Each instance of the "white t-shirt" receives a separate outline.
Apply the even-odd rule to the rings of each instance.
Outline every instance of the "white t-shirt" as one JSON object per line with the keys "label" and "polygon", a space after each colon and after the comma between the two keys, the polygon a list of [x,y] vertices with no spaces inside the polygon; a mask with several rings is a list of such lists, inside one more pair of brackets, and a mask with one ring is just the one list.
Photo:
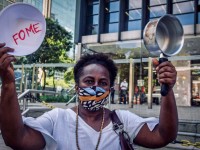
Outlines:
{"label": "white t-shirt", "polygon": [[128,83],[124,81],[122,82],[121,82],[120,86],[121,90],[127,90],[128,88]]}
{"label": "white t-shirt", "polygon": [[[75,132],[76,126],[76,113],[70,109],[66,109],[56,108],[52,110],[35,119],[31,117],[26,117],[28,118],[23,117],[24,124],[25,124],[32,128],[41,132],[45,139],[46,143],[45,150],[77,150],[76,143],[76,136]],[[158,125],[158,118],[142,118],[126,110],[115,110],[119,118],[124,124],[124,130],[128,132],[132,140],[135,138],[142,126],[143,126],[146,122],[151,132],[157,123]],[[81,150],[94,150],[96,146],[99,136],[99,132],[96,131],[91,127],[79,116],[78,131],[79,146]],[[120,150],[119,137],[112,128],[112,121],[102,130],[102,134],[99,146],[99,150]]]}

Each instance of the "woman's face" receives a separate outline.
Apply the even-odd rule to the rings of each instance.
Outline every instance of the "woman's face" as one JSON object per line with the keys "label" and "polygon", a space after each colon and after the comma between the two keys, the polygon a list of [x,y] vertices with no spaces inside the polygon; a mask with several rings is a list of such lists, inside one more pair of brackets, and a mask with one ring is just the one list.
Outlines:
{"label": "woman's face", "polygon": [[97,64],[92,64],[85,66],[83,69],[83,71],[81,75],[80,74],[79,83],[79,87],[85,88],[86,87],[97,86],[102,88],[107,91],[108,90],[110,89],[110,78],[109,73],[107,69],[101,65]]}

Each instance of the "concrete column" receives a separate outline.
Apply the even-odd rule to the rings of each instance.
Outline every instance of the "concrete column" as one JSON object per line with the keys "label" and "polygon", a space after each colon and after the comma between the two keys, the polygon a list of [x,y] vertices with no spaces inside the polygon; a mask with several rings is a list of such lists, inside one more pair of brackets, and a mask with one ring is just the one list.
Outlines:
{"label": "concrete column", "polygon": [[[32,77],[32,84],[31,88],[34,89],[35,76],[35,64],[33,64]],[[37,82],[37,81],[36,80],[36,82]]]}
{"label": "concrete column", "polygon": [[80,59],[82,51],[82,43],[78,43],[77,49],[77,53],[75,61],[76,59],[76,61]]}
{"label": "concrete column", "polygon": [[24,90],[28,89],[27,88],[27,68],[25,68],[25,72],[24,70],[25,73],[24,84]]}
{"label": "concrete column", "polygon": [[129,74],[129,107],[133,107],[133,92],[134,78],[134,68],[133,59],[130,59]]}
{"label": "concrete column", "polygon": [[148,109],[152,109],[152,90],[153,92],[152,86],[153,72],[152,63],[152,59],[153,58],[149,57],[148,64],[148,101],[147,99],[148,103]]}
{"label": "concrete column", "polygon": [[22,64],[21,76],[20,87],[20,93],[24,92],[23,91],[23,87],[24,77],[24,64]]}
{"label": "concrete column", "polygon": [[51,6],[52,0],[43,0],[43,14],[45,17],[46,18],[50,18],[51,16]]}

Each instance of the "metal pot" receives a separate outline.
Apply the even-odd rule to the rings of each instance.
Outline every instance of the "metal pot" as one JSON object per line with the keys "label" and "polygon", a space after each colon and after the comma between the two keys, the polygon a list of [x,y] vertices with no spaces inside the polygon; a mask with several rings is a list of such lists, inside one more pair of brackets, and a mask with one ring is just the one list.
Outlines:
{"label": "metal pot", "polygon": [[158,56],[161,54],[163,54],[165,56],[171,56],[175,55],[181,51],[184,41],[184,35],[183,28],[180,22],[176,17],[172,15],[167,14],[158,19],[150,21],[145,27],[143,34],[143,38],[144,44],[147,50],[152,54],[156,56]]}
{"label": "metal pot", "polygon": [[[184,42],[184,35],[183,28],[180,22],[175,16],[167,14],[156,20],[153,20],[149,22],[148,23],[145,27],[143,34],[143,38],[144,44],[147,50],[152,54],[158,56],[160,55],[159,62],[160,63],[161,63],[169,60],[165,57],[167,57],[175,55],[179,53],[183,46]],[[161,95],[165,97],[168,93],[169,86],[166,84],[162,84],[161,87]]]}

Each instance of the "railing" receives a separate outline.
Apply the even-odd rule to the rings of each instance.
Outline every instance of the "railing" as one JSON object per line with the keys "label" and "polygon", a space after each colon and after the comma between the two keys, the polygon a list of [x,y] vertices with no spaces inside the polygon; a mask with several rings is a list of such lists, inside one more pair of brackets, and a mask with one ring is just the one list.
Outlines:
{"label": "railing", "polygon": [[[76,93],[66,104],[65,106],[69,105],[76,97]],[[75,86],[76,85],[72,86],[72,88],[68,90],[66,95],[68,95],[73,89],[74,91]],[[77,100],[76,98],[76,102],[77,104]]]}
{"label": "railing", "polygon": [[72,91],[75,87],[75,85],[70,89],[69,89],[68,93]]}
{"label": "railing", "polygon": [[[66,104],[65,106],[69,105],[76,97],[76,95],[74,95]],[[77,100],[76,98],[76,102],[77,104]]]}
{"label": "railing", "polygon": [[[54,91],[40,90],[31,89],[27,89],[27,90],[18,96],[18,100],[22,99],[26,94],[31,93],[43,93],[54,94],[58,94],[58,93]],[[24,111],[20,114],[24,115],[31,110],[47,110],[50,108],[42,107],[32,107],[26,108],[27,102],[29,102],[25,99],[23,99],[23,106],[22,111]]]}

